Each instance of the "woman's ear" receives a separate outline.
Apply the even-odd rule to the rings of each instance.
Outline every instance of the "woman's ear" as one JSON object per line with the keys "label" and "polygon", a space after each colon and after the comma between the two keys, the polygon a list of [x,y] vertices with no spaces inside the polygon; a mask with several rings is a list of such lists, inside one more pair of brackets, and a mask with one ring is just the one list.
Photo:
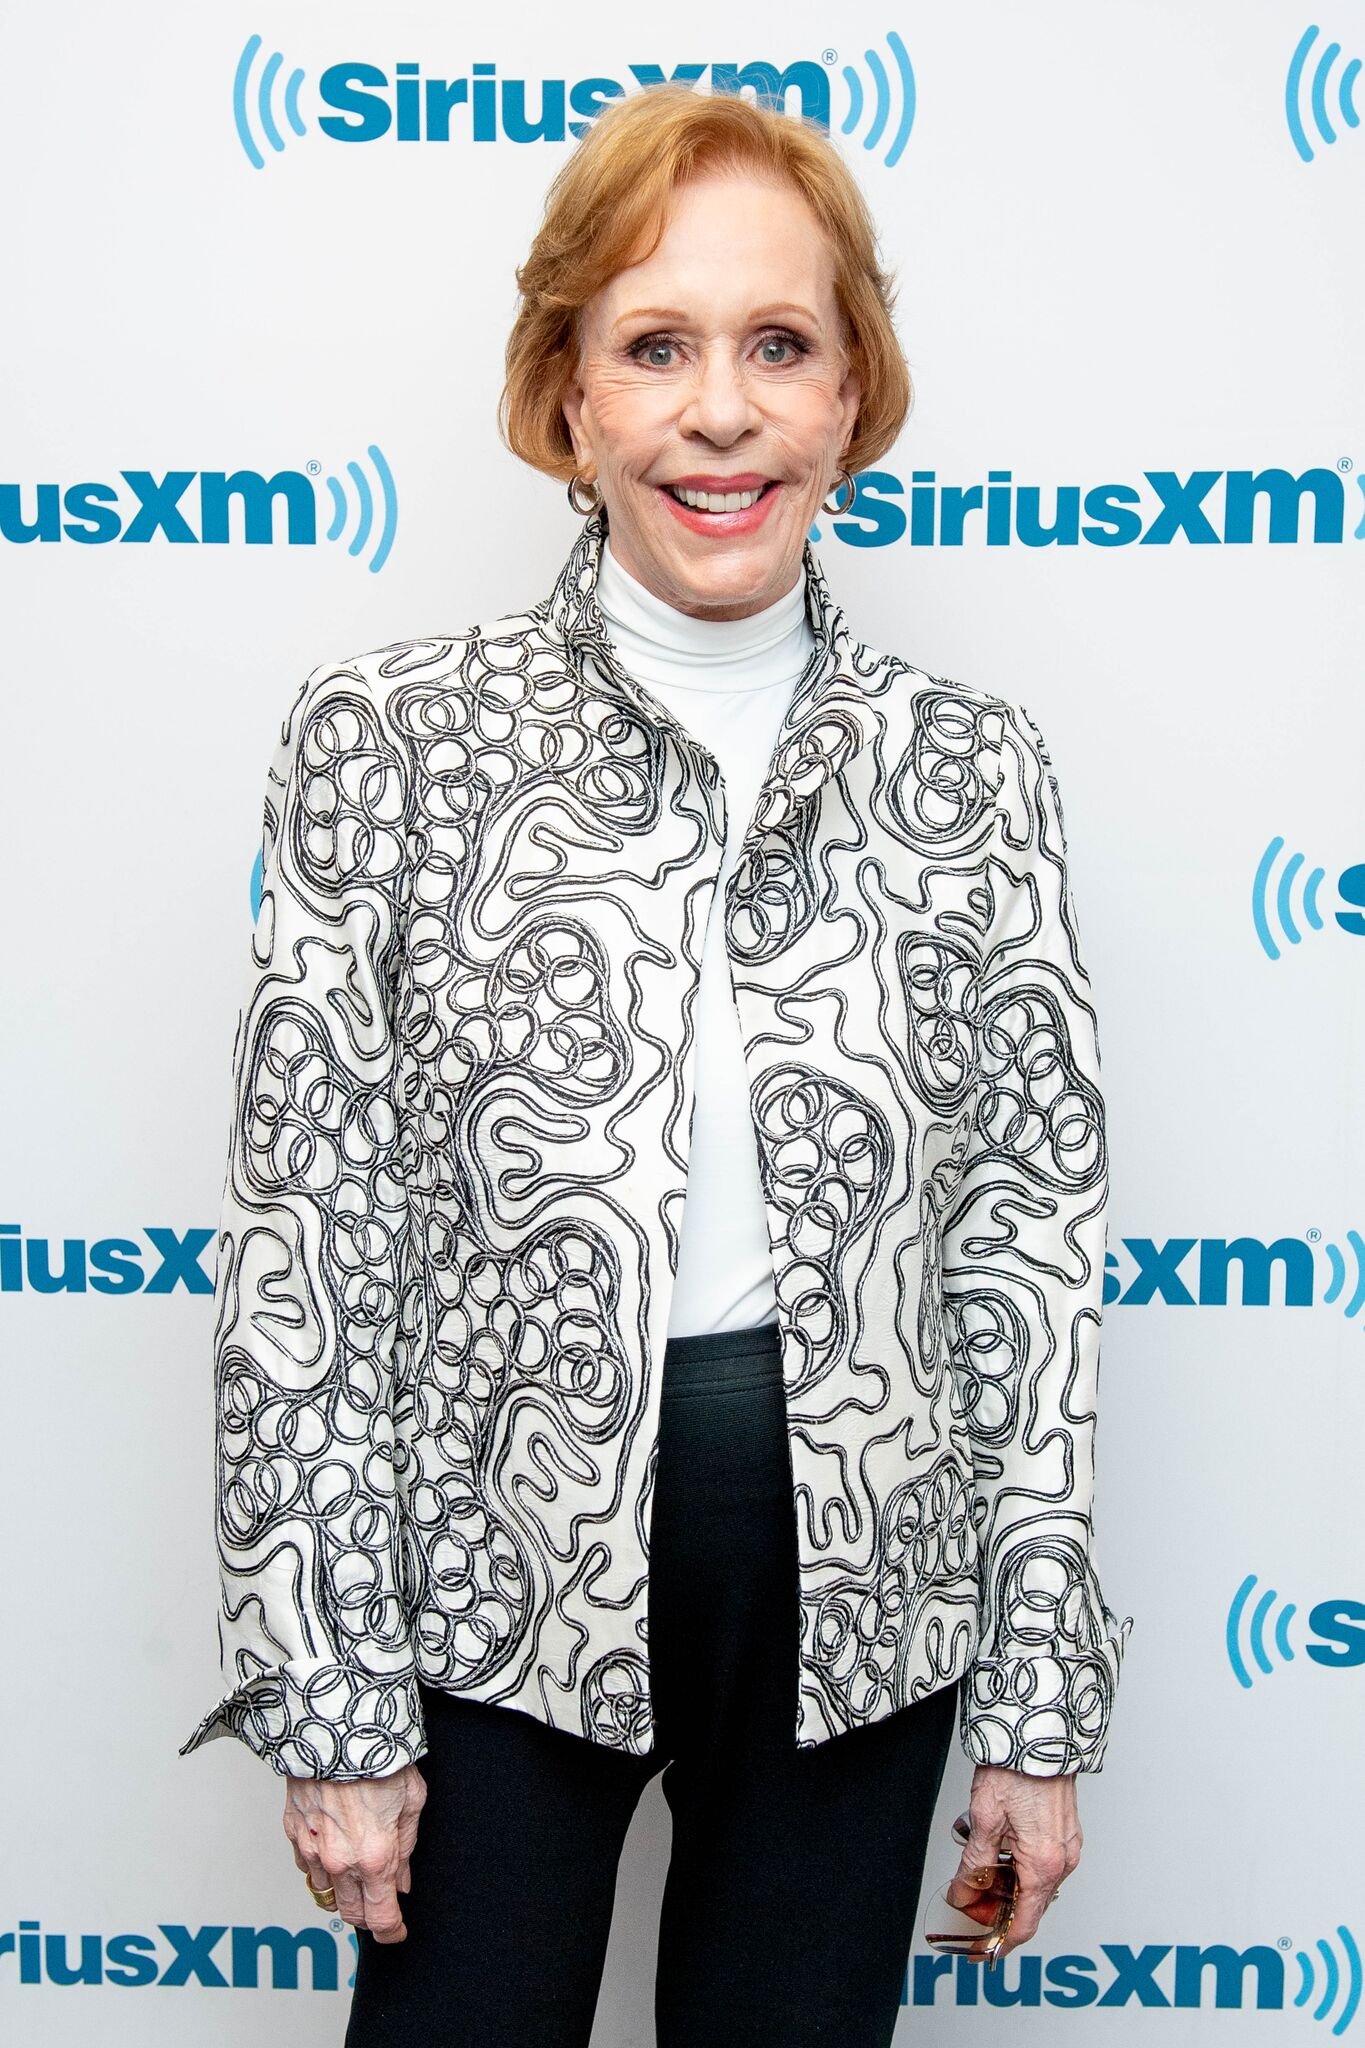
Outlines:
{"label": "woman's ear", "polygon": [[844,428],[841,446],[841,462],[855,437],[862,396],[862,383],[856,371],[850,368],[840,386],[840,399],[844,420]]}
{"label": "woman's ear", "polygon": [[581,378],[583,355],[583,317],[580,312],[569,341],[575,362],[561,401],[561,407],[573,446],[578,470],[586,476],[595,469],[589,436],[585,430],[584,413],[586,394]]}
{"label": "woman's ear", "polygon": [[581,470],[591,462],[591,450],[584,434],[582,417],[584,401],[582,385],[573,378],[566,388],[561,401],[562,409],[574,450],[576,462]]}

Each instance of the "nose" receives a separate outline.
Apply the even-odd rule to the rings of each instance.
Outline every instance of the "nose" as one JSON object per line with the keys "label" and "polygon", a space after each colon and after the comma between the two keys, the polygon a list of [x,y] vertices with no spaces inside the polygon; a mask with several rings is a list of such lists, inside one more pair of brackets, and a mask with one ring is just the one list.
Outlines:
{"label": "nose", "polygon": [[761,424],[761,414],[743,364],[729,347],[717,346],[703,351],[689,386],[688,396],[679,424],[683,432],[696,434],[719,446],[729,446]]}

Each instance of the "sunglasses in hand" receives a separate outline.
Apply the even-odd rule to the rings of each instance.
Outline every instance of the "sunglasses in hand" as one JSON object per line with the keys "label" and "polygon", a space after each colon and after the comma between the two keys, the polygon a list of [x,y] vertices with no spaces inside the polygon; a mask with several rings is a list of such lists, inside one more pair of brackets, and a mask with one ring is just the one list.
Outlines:
{"label": "sunglasses in hand", "polygon": [[[995,1861],[973,1873],[973,1881],[956,1875],[932,1894],[925,1913],[923,1935],[925,1943],[937,1953],[968,1956],[994,1967],[1015,1914],[1020,1886],[1011,1854],[1002,1850]],[[964,1813],[956,1818],[951,1832],[964,1845],[970,1837],[970,1817]]]}

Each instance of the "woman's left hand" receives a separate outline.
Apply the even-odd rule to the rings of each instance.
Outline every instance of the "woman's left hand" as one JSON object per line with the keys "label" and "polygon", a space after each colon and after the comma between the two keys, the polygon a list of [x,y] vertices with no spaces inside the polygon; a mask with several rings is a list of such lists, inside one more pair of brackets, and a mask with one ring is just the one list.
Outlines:
{"label": "woman's left hand", "polygon": [[950,1903],[961,1905],[981,1893],[971,1874],[993,1864],[1002,1849],[1011,1852],[1020,1885],[1013,1921],[997,1953],[1002,1955],[1032,1938],[1055,1893],[1080,1860],[1083,1836],[1077,1805],[1075,1773],[1044,1777],[1000,1767],[978,1765],[974,1772],[968,1813],[971,1827],[949,1895]]}

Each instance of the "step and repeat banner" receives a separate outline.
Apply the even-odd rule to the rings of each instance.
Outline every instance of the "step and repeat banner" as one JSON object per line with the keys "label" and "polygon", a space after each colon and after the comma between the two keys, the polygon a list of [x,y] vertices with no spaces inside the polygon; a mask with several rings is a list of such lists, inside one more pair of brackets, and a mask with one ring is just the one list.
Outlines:
{"label": "step and repeat banner", "polygon": [[[551,177],[603,106],[662,77],[766,97],[822,123],[858,174],[899,284],[898,322],[918,395],[902,440],[817,534],[826,574],[861,637],[932,672],[1026,702],[1048,737],[1065,805],[1074,890],[1102,1025],[1112,1173],[1096,1493],[1097,1562],[1110,1604],[1135,1618],[1104,1770],[1080,1781],[1084,1858],[1035,1938],[997,1972],[912,1952],[897,2042],[1362,2042],[1365,1326],[1365,697],[1364,4],[1339,0],[1312,17],[1292,0],[982,0],[878,9],[818,6],[473,10],[442,4],[5,5],[0,11],[1,595],[5,975],[0,1233],[4,1558],[0,2027],[9,2043],[338,2043],[344,2034],[355,1937],[310,1903],[281,1827],[283,1782],[236,1741],[176,1754],[219,1692],[212,1515],[212,1279],[233,1035],[249,946],[266,767],[283,714],[313,667],[401,639],[452,632],[542,596],[578,529],[561,489],[510,457],[494,424],[515,281]],[[628,1839],[594,2048],[651,2042],[653,1942],[669,1837],[656,1779]],[[971,1766],[953,1750],[925,1882],[947,1881]]]}

